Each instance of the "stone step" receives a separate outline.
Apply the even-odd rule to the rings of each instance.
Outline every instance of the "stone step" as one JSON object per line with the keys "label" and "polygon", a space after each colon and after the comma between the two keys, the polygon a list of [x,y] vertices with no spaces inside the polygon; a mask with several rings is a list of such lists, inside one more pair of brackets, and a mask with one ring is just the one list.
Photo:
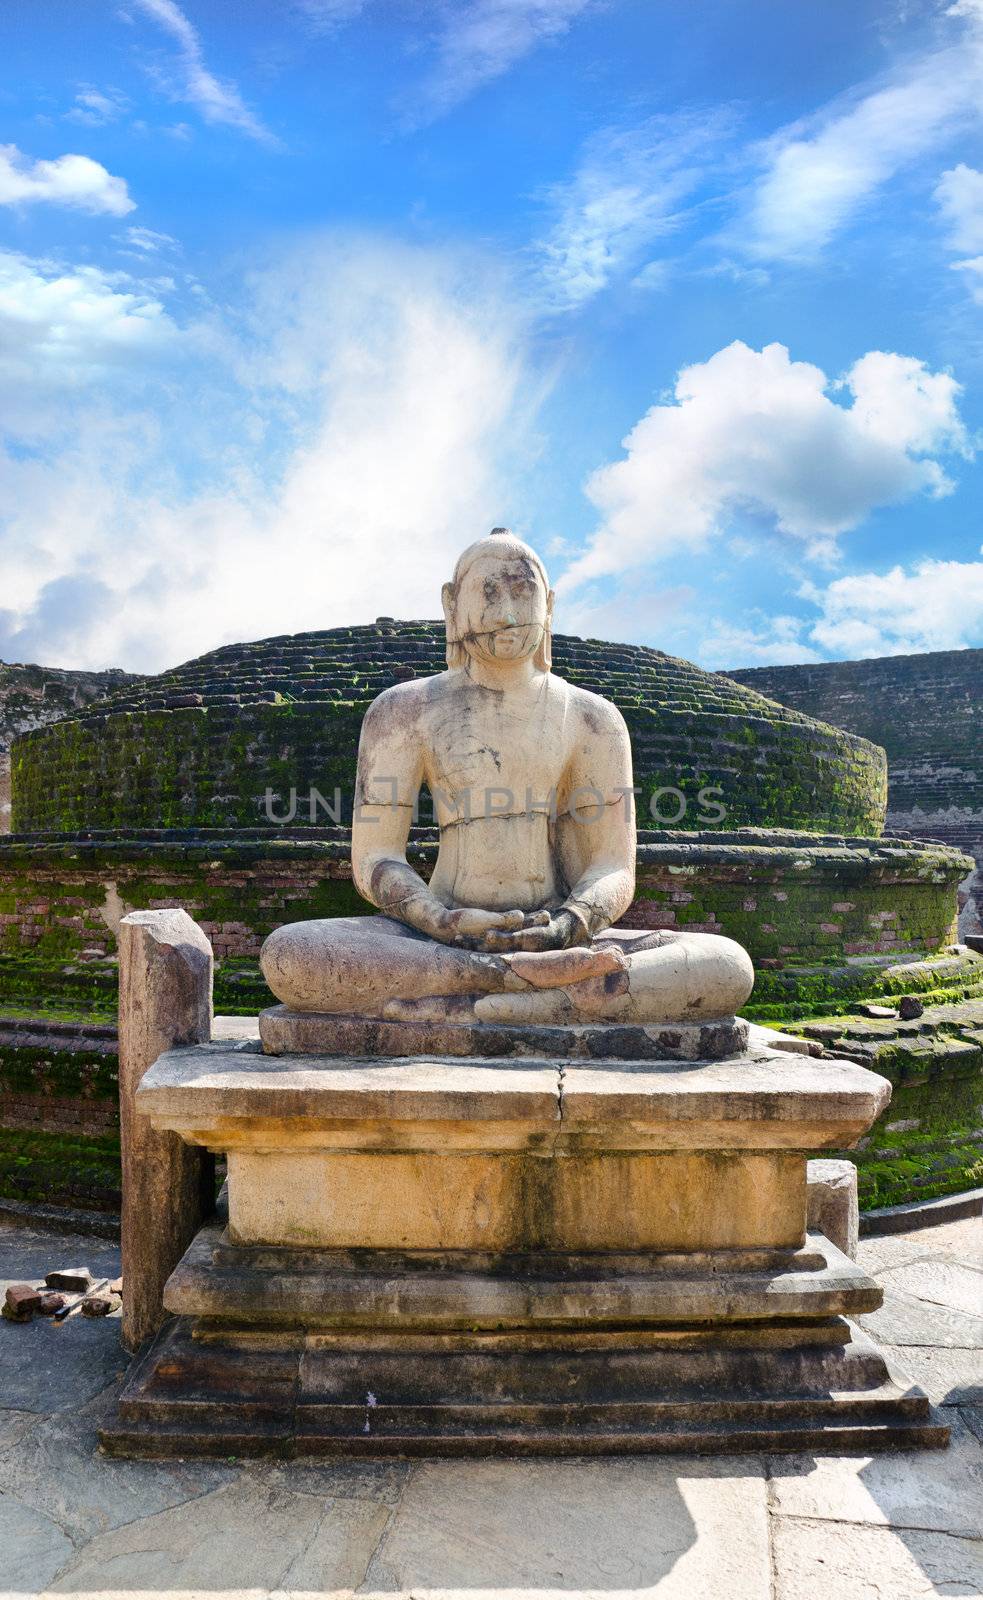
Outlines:
{"label": "stone step", "polygon": [[294,1348],[240,1349],[235,1344],[196,1340],[192,1322],[182,1318],[169,1325],[133,1370],[100,1440],[114,1455],[494,1455],[831,1450],[839,1453],[906,1446],[941,1447],[949,1433],[920,1390],[888,1366],[864,1334],[842,1349],[776,1351],[706,1350],[687,1354],[637,1350],[618,1360],[596,1352],[543,1351],[534,1359],[527,1353],[410,1355],[360,1349],[311,1349],[299,1333]]}

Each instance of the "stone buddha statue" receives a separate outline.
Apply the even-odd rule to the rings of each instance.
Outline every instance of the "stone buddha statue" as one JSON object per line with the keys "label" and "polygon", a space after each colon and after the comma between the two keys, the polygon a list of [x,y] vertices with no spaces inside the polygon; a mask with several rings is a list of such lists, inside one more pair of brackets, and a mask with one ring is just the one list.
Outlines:
{"label": "stone buddha statue", "polygon": [[[272,992],[291,1011],[394,1021],[492,1023],[518,1029],[540,1024],[694,1023],[731,1018],[750,995],[754,974],[747,952],[725,936],[671,931],[634,931],[612,927],[633,903],[636,835],[630,741],[623,717],[612,703],[551,673],[552,590],[538,555],[504,528],[466,548],[443,592],[448,670],[398,684],[378,695],[364,718],[358,760],[351,857],[356,887],[381,915],[307,921],[279,927],[260,952],[263,974]],[[429,884],[409,863],[405,850],[421,786],[431,793],[439,831],[438,858]]]}

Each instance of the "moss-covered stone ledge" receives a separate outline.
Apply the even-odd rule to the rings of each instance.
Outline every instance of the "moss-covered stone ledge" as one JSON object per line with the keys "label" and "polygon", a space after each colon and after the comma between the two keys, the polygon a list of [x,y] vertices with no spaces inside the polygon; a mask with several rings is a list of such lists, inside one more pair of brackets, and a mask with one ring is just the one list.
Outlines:
{"label": "moss-covered stone ledge", "polygon": [[[957,884],[967,871],[967,858],[948,846],[911,841],[747,828],[728,832],[643,831],[639,833],[637,894],[627,925],[724,932],[748,948],[761,977],[752,1004],[781,1007],[797,1001],[795,973],[806,978],[805,1002],[823,1004],[879,990],[883,965],[934,955],[954,940]],[[93,830],[82,833],[11,835],[0,841],[0,953],[8,970],[15,960],[60,965],[66,994],[100,991],[109,985],[98,964],[115,955],[117,923],[126,910],[182,905],[205,928],[220,963],[254,961],[265,934],[284,921],[369,913],[352,882],[348,832],[333,828],[318,830]],[[436,850],[434,830],[420,829],[411,841],[410,856],[426,875]]]}
{"label": "moss-covered stone ledge", "polygon": [[849,1155],[858,1165],[861,1206],[867,1209],[961,1192],[983,1184],[983,997],[975,1000],[926,1006],[920,1018],[871,1019],[849,1014],[830,1021],[799,1022],[792,1030],[820,1043],[828,1054],[865,1065],[891,1081],[894,1091],[889,1109]]}

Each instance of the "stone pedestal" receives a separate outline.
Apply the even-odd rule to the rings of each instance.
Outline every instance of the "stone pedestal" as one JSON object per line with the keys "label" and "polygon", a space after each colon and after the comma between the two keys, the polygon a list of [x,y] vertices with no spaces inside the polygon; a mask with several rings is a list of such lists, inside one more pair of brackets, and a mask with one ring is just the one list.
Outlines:
{"label": "stone pedestal", "polygon": [[131,1374],[102,1442],[115,1454],[433,1454],[838,1448],[943,1444],[948,1436],[922,1396],[848,1320],[880,1304],[878,1286],[820,1234],[806,1237],[806,1153],[850,1146],[888,1103],[889,1084],[861,1067],[760,1049],[716,1063],[265,1057],[258,1042],[170,1049],[141,1081],[136,1104],[155,1129],[229,1156],[228,1209],[203,1228],[170,1277],[163,1298],[174,1318]]}

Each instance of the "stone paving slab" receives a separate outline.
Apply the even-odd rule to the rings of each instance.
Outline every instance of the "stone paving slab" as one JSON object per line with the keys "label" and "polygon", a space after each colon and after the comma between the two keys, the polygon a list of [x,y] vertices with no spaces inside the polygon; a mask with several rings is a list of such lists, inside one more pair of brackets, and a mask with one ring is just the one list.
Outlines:
{"label": "stone paving slab", "polygon": [[983,1405],[983,1349],[931,1348],[912,1346],[894,1346],[882,1344],[881,1349],[890,1364],[898,1366],[923,1389],[933,1404],[945,1406],[962,1406]]}
{"label": "stone paving slab", "polygon": [[65,1532],[53,1521],[6,1494],[0,1495],[0,1592],[4,1597],[22,1593],[35,1593],[47,1585],[72,1557],[74,1547]]}
{"label": "stone paving slab", "polygon": [[879,1343],[900,1346],[919,1346],[928,1348],[977,1349],[983,1347],[983,1316],[977,1316],[936,1303],[929,1303],[913,1295],[893,1292],[885,1286],[884,1302],[879,1310],[861,1315],[857,1320],[869,1335]]}
{"label": "stone paving slab", "polygon": [[144,1519],[194,1499],[231,1481],[237,1472],[233,1465],[209,1462],[175,1462],[152,1463],[99,1457],[97,1429],[118,1391],[115,1384],[82,1408],[67,1407],[40,1421],[16,1447],[0,1455],[0,1494],[9,1496],[55,1520],[77,1544],[119,1526]]}
{"label": "stone paving slab", "polygon": [[909,1451],[864,1457],[810,1456],[773,1457],[769,1461],[769,1505],[774,1515],[871,1525],[910,1526],[983,1540],[983,1455],[977,1438],[955,1412],[948,1417],[953,1437],[945,1456],[937,1459],[935,1473],[926,1471],[923,1453]]}
{"label": "stone paving slab", "polygon": [[938,1260],[942,1255],[963,1261],[983,1264],[983,1218],[974,1216],[935,1226],[922,1228],[914,1232],[860,1238],[857,1260],[866,1270],[875,1274],[917,1260]]}
{"label": "stone paving slab", "polygon": [[759,1460],[744,1458],[728,1463],[631,1461],[539,1463],[427,1463],[414,1474],[366,1578],[363,1594],[459,1594],[470,1591],[605,1593],[612,1590],[657,1593],[660,1600],[687,1600],[715,1594],[730,1600],[760,1600],[768,1594],[769,1572],[765,1473]]}
{"label": "stone paving slab", "polygon": [[975,1597],[983,1593],[983,1544],[941,1533],[786,1518],[777,1520],[774,1531],[775,1600],[931,1600],[935,1597]]}
{"label": "stone paving slab", "polygon": [[40,1417],[37,1413],[12,1409],[0,1409],[0,1456],[23,1436],[30,1428],[38,1423]]}
{"label": "stone paving slab", "polygon": [[389,1517],[388,1509],[375,1503],[349,1500],[324,1500],[274,1487],[246,1472],[234,1482],[195,1501],[142,1519],[91,1540],[50,1586],[50,1593],[107,1596],[149,1591],[175,1595],[221,1593],[322,1595],[357,1590]]}
{"label": "stone paving slab", "polygon": [[[0,1325],[0,1600],[64,1593],[105,1600],[282,1600],[326,1594],[488,1600],[637,1593],[660,1600],[902,1600],[983,1595],[983,1318],[964,1308],[983,1261],[978,1218],[914,1234],[861,1242],[861,1259],[889,1289],[885,1307],[861,1320],[894,1332],[887,1353],[920,1382],[954,1428],[951,1450],[848,1457],[633,1458],[552,1462],[128,1462],[98,1455],[95,1431],[123,1368],[117,1320]],[[116,1275],[117,1252],[103,1241],[58,1238],[0,1227],[1,1278],[34,1280],[52,1266],[83,1261],[96,1272]]]}
{"label": "stone paving slab", "polygon": [[921,1259],[883,1272],[880,1280],[885,1288],[914,1296],[922,1301],[964,1312],[977,1317],[983,1317],[983,1266],[936,1260]]}

